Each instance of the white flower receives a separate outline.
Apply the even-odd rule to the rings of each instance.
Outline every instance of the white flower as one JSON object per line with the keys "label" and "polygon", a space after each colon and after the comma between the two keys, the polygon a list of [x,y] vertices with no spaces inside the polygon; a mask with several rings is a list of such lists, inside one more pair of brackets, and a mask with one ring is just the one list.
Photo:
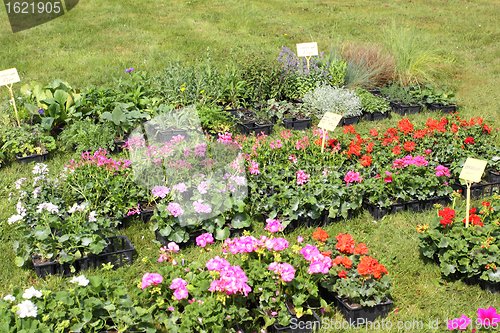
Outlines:
{"label": "white flower", "polygon": [[89,280],[83,275],[82,275],[78,277],[73,277],[70,281],[70,283],[76,283],[80,286],[87,286],[89,282]]}
{"label": "white flower", "polygon": [[42,293],[41,292],[37,290],[36,290],[33,286],[28,289],[26,289],[22,296],[25,299],[31,299],[33,296],[38,298],[42,297]]}
{"label": "white flower", "polygon": [[24,93],[29,96],[33,93],[32,92],[28,90]]}
{"label": "white flower", "polygon": [[42,203],[37,206],[37,210],[36,213],[41,213],[43,209],[45,209],[51,213],[53,214],[55,213],[59,213],[58,207],[55,205],[51,203]]}
{"label": "white flower", "polygon": [[12,224],[19,221],[23,219],[23,216],[19,215],[13,215],[8,219],[8,223],[11,224]]}
{"label": "white flower", "polygon": [[21,201],[18,201],[17,205],[16,206],[17,213],[22,216],[25,216],[26,212],[26,208],[23,207]]}
{"label": "white flower", "polygon": [[35,188],[35,189],[32,193],[33,197],[36,198],[37,198],[39,191],[40,193],[41,187],[40,185],[39,187]]}
{"label": "white flower", "polygon": [[6,295],[3,299],[6,301],[8,301],[12,302],[16,300],[16,299],[13,295],[9,294],[10,295]]}
{"label": "white flower", "polygon": [[73,214],[76,210],[76,209],[78,206],[75,202],[72,207],[68,210],[68,213]]}
{"label": "white flower", "polygon": [[36,317],[37,315],[37,308],[31,301],[27,300],[26,300],[18,304],[19,309],[15,312],[20,318],[31,317]]}
{"label": "white flower", "polygon": [[90,222],[96,222],[97,220],[96,215],[96,211],[91,211],[93,212],[90,212],[88,220]]}
{"label": "white flower", "polygon": [[32,173],[35,174],[40,174],[44,175],[44,174],[48,173],[49,170],[46,164],[41,163],[37,163],[33,168]]}
{"label": "white flower", "polygon": [[19,190],[21,187],[21,183],[22,185],[23,181],[27,180],[27,178],[22,178],[18,179],[18,180],[14,182],[15,186],[15,188]]}

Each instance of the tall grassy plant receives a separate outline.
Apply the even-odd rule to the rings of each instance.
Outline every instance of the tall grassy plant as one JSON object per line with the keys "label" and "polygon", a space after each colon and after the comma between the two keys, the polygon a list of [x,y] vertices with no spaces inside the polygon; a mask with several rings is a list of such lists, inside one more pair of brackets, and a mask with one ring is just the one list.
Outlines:
{"label": "tall grassy plant", "polygon": [[433,43],[416,32],[416,31],[399,26],[393,21],[390,27],[385,31],[384,40],[386,46],[396,60],[396,76],[402,85],[416,84],[420,84],[425,81],[428,82],[433,82],[435,77],[438,73],[438,66],[448,62],[448,61],[439,55]]}
{"label": "tall grassy plant", "polygon": [[396,61],[393,56],[384,51],[380,45],[372,44],[345,43],[340,50],[341,57],[346,60],[346,72],[345,85],[350,88],[356,88],[371,89],[381,87],[385,85],[393,80],[396,67]]}

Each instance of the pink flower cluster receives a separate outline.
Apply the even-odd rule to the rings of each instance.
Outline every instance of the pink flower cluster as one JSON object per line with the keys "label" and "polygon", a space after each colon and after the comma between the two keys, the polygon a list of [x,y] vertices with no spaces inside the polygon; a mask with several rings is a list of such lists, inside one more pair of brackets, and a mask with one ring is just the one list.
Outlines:
{"label": "pink flower cluster", "polygon": [[168,210],[170,214],[174,216],[175,217],[177,217],[184,214],[184,211],[178,203],[170,202],[167,207],[166,210]]}
{"label": "pink flower cluster", "polygon": [[319,273],[327,274],[329,270],[333,264],[331,258],[327,256],[322,255],[317,247],[309,244],[307,244],[304,248],[300,250],[300,254],[304,255],[305,259],[311,263],[308,270],[308,274]]}
{"label": "pink flower cluster", "polygon": [[270,218],[266,219],[267,226],[264,229],[272,233],[279,232],[283,230],[284,230],[284,228],[281,224],[278,219],[273,219]]}
{"label": "pink flower cluster", "polygon": [[209,213],[211,212],[211,208],[209,204],[204,204],[203,202],[205,201],[202,199],[200,199],[194,202],[193,203],[194,210],[198,213]]}
{"label": "pink flower cluster", "polygon": [[325,142],[326,140],[326,142],[330,140],[328,133],[328,131],[324,129],[318,128],[317,129],[315,125],[313,128],[313,134],[314,136],[318,136],[319,138],[323,138],[324,133],[326,132]]}
{"label": "pink flower cluster", "polygon": [[[284,238],[274,238],[272,239],[266,239],[265,241],[265,245],[268,250],[273,251],[280,251],[285,249],[289,247],[289,242]],[[260,238],[263,239],[263,237]]]}
{"label": "pink flower cluster", "polygon": [[436,174],[436,176],[445,176],[450,177],[449,169],[446,167],[442,165],[440,165],[435,168]]}
{"label": "pink flower cluster", "polygon": [[229,262],[226,260],[217,256],[213,258],[212,258],[207,262],[205,266],[208,270],[212,271],[216,271],[220,272],[222,270],[227,268],[231,266]]}
{"label": "pink flower cluster", "polygon": [[200,143],[202,144],[197,144],[195,147],[194,154],[197,156],[201,157],[205,157],[205,156],[207,149],[207,144],[205,143]]}
{"label": "pink flower cluster", "polygon": [[359,172],[349,171],[346,175],[344,179],[344,181],[348,184],[355,181],[360,182],[364,179],[360,177],[360,173]]}
{"label": "pink flower cluster", "polygon": [[297,163],[298,161],[298,160],[294,154],[290,154],[288,158],[289,159],[291,163]]}
{"label": "pink flower cluster", "polygon": [[186,281],[181,278],[174,278],[172,281],[171,285],[169,287],[171,290],[175,289],[174,293],[173,294],[175,300],[177,300],[184,299],[188,297],[188,291],[186,287],[188,284]]}
{"label": "pink flower cluster", "polygon": [[233,254],[242,253],[250,253],[264,247],[265,246],[264,242],[258,239],[253,236],[241,236],[243,237],[233,239],[229,238],[224,241],[223,248],[223,253],[227,254],[227,250]]}
{"label": "pink flower cluster", "polygon": [[[486,329],[496,328],[500,322],[500,316],[492,306],[487,309],[483,309],[479,308],[477,311],[477,319],[476,323],[478,326],[482,326]],[[457,329],[461,331],[467,331],[469,326],[475,326],[472,323],[472,318],[468,318],[464,313],[461,317],[450,320],[448,320],[447,328],[450,330],[454,330]],[[473,328],[472,328],[472,332],[477,331]]]}
{"label": "pink flower cluster", "polygon": [[141,289],[145,290],[144,289],[152,285],[156,285],[163,282],[163,278],[160,274],[156,273],[145,273],[142,279]]}
{"label": "pink flower cluster", "polygon": [[164,198],[170,193],[170,189],[166,186],[154,186],[151,192],[152,192],[153,197],[159,197]]}
{"label": "pink flower cluster", "polygon": [[299,140],[296,144],[296,148],[297,150],[304,149],[311,144],[309,142],[309,137],[305,136],[305,137]]}
{"label": "pink flower cluster", "polygon": [[227,132],[223,134],[222,133],[218,133],[219,139],[218,137],[217,142],[225,144],[229,144],[233,142],[232,135],[232,133],[229,133]]}
{"label": "pink flower cluster", "polygon": [[246,283],[248,279],[246,275],[240,266],[221,266],[220,273],[220,279],[212,281],[210,288],[208,290],[212,292],[224,292],[228,295],[240,293],[246,296],[252,291],[251,287]]}
{"label": "pink flower cluster", "polygon": [[311,175],[310,174],[306,174],[303,170],[299,170],[298,172],[297,170],[297,184],[299,185],[303,185],[307,183],[307,179],[310,178]]}
{"label": "pink flower cluster", "polygon": [[276,142],[276,144],[273,140],[270,144],[270,148],[273,149],[278,149],[282,147],[281,140],[278,139]]}
{"label": "pink flower cluster", "polygon": [[248,161],[252,164],[251,165],[248,170],[249,170],[252,175],[255,175],[260,174],[259,167],[258,163],[252,160],[250,160]]}
{"label": "pink flower cluster", "polygon": [[276,262],[272,262],[269,266],[268,270],[272,270],[275,274],[280,276],[281,280],[288,282],[292,281],[296,270],[293,267],[293,266],[287,263],[283,263],[279,264]]}
{"label": "pink flower cluster", "polygon": [[107,170],[114,170],[125,169],[131,165],[131,161],[124,159],[120,158],[117,162],[110,157],[105,149],[100,149],[94,153],[86,152],[81,154],[80,161],[77,163],[75,163],[74,159],[70,160],[68,164],[64,166],[72,170],[73,170],[84,165],[95,165],[98,167],[102,167]]}
{"label": "pink flower cluster", "polygon": [[215,241],[214,240],[213,236],[209,233],[205,233],[197,237],[196,238],[196,244],[204,248],[207,244],[211,244]]}
{"label": "pink flower cluster", "polygon": [[401,159],[397,159],[393,161],[393,163],[392,167],[395,168],[402,168],[406,167],[410,165],[421,166],[427,166],[428,164],[424,156],[420,156],[420,155],[413,157],[411,155],[407,155],[407,156]]}

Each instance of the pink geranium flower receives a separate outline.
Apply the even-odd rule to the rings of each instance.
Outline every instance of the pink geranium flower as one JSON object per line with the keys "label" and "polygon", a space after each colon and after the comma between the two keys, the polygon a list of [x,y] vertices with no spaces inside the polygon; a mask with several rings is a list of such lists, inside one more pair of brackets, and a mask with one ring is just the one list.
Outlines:
{"label": "pink geranium flower", "polygon": [[196,238],[196,244],[204,248],[207,244],[211,244],[215,241],[214,240],[213,236],[209,233],[204,233]]}
{"label": "pink geranium flower", "polygon": [[171,289],[177,289],[181,288],[186,287],[188,283],[184,280],[181,278],[174,278],[172,281],[171,285],[168,287]]}
{"label": "pink geranium flower", "polygon": [[349,171],[346,175],[344,179],[344,181],[348,184],[355,181],[360,182],[363,180],[360,176],[360,174],[359,172]]}
{"label": "pink geranium flower", "polygon": [[500,315],[497,313],[495,308],[491,307],[487,308],[489,309],[482,309],[480,308],[477,310],[478,322],[484,326],[496,326],[496,324],[500,322]]}
{"label": "pink geranium flower", "polygon": [[451,330],[457,329],[463,331],[467,330],[467,327],[472,324],[472,319],[467,317],[464,313],[460,318],[456,318],[452,320],[448,320],[447,328]]}
{"label": "pink geranium flower", "polygon": [[141,289],[145,290],[144,289],[152,285],[156,285],[162,282],[163,281],[163,277],[160,274],[156,273],[145,273],[142,279]]}
{"label": "pink geranium flower", "polygon": [[267,230],[272,233],[278,232],[283,230],[284,228],[281,224],[278,219],[273,219],[270,218],[266,219],[267,226],[263,229]]}

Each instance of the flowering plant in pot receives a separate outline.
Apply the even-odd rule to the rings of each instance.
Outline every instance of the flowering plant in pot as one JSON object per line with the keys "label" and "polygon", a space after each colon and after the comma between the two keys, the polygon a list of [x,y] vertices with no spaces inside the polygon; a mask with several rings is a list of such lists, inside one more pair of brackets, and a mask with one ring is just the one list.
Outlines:
{"label": "flowering plant in pot", "polygon": [[[248,315],[249,311],[246,307],[246,300],[251,288],[245,283],[247,278],[241,268],[233,265],[218,256],[206,260],[206,256],[202,256],[196,261],[187,263],[179,253],[179,247],[176,243],[172,242],[161,248],[159,257],[160,267],[155,269],[158,273],[146,273],[138,285],[140,289],[137,294],[143,304],[148,307],[156,321],[166,328],[170,332],[184,332],[201,331],[210,332],[231,331],[231,328],[250,319]],[[211,234],[202,234],[196,242],[203,248],[201,252],[207,253],[210,245],[214,240]]]}
{"label": "flowering plant in pot", "polygon": [[46,133],[37,125],[29,126],[31,125],[24,125],[20,127],[15,126],[11,127],[9,126],[0,130],[0,143],[2,151],[10,153],[18,158],[26,157],[34,155],[40,155],[56,149],[56,146],[54,138]]}
{"label": "flowering plant in pot", "polygon": [[494,196],[491,201],[483,201],[481,208],[472,207],[469,212],[469,224],[467,225],[464,202],[458,207],[455,194],[454,204],[450,207],[439,208],[435,217],[430,223],[417,226],[420,240],[420,248],[423,255],[428,258],[439,261],[442,273],[446,276],[452,276],[458,278],[476,278],[494,283],[500,282],[500,270],[496,269],[500,266],[500,257],[496,241],[500,236],[499,216],[500,202],[498,196]]}
{"label": "flowering plant in pot", "polygon": [[154,333],[156,329],[152,323],[152,315],[136,304],[128,294],[122,280],[96,276],[88,277],[81,275],[63,283],[59,290],[44,289],[38,290],[33,287],[23,290],[16,288],[10,294],[3,296],[0,300],[0,315],[2,319],[0,326],[0,331],[13,333],[30,332],[50,333],[77,332],[84,332],[89,333],[109,331]]}
{"label": "flowering plant in pot", "polygon": [[[263,235],[258,238],[249,236],[225,240],[223,248],[228,260],[241,267],[248,277],[247,283],[253,291],[249,294],[249,300],[261,309],[260,315],[266,322],[265,326],[276,324],[283,326],[289,325],[293,313],[297,319],[313,313],[310,306],[324,307],[325,303],[321,301],[318,292],[318,283],[328,271],[333,263],[327,253],[321,253],[317,246],[309,244],[303,245],[304,238],[299,237],[293,246],[287,239],[276,235],[284,229],[279,220],[268,218],[265,229],[269,231],[269,237]],[[322,240],[326,237],[324,232],[317,238]]]}
{"label": "flowering plant in pot", "polygon": [[448,196],[452,193],[452,189],[447,182],[450,175],[448,168],[441,165],[437,165],[429,164],[425,156],[418,155],[416,156],[407,155],[406,157],[394,160],[391,167],[379,169],[379,173],[372,177],[365,180],[365,192],[368,202],[381,207],[389,207],[396,203],[409,202],[413,200],[417,200],[421,201],[438,197],[443,197]]}
{"label": "flowering plant in pot", "polygon": [[334,258],[332,267],[321,285],[329,291],[336,293],[340,297],[346,299],[352,304],[358,304],[362,306],[372,307],[383,302],[387,301],[390,294],[391,279],[384,265],[378,262],[378,260],[368,255],[369,251],[365,244],[361,243],[357,244],[351,235],[341,233],[334,239],[330,239],[326,241],[325,249],[331,252],[331,257]]}

